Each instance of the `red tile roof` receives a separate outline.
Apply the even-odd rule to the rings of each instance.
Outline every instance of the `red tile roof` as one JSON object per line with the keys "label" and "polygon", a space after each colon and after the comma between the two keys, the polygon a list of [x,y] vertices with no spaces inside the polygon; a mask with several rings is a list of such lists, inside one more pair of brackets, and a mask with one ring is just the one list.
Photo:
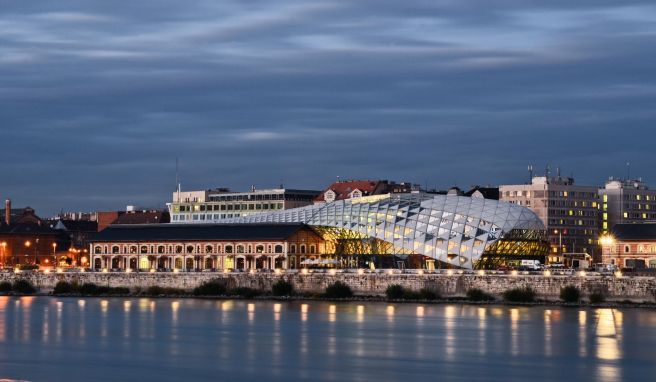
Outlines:
{"label": "red tile roof", "polygon": [[318,196],[314,200],[321,202],[325,201],[325,194],[328,190],[332,190],[336,195],[335,200],[342,200],[350,198],[350,193],[354,190],[359,190],[362,192],[362,196],[367,196],[376,194],[382,189],[386,182],[378,180],[377,181],[365,180],[356,180],[352,181],[337,181],[332,184]]}

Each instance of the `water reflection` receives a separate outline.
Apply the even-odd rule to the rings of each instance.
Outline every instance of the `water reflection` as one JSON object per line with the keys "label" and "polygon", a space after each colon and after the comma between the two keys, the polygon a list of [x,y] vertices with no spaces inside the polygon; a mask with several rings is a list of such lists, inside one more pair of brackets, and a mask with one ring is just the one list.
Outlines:
{"label": "water reflection", "polygon": [[[529,369],[532,382],[551,381],[557,375],[560,382],[643,380],[656,373],[652,360],[656,355],[656,312],[647,310],[585,309],[561,308],[368,303],[301,302],[121,299],[69,299],[0,297],[0,351],[4,375],[31,380],[88,380],[89,374],[99,381],[128,381],[144,379],[139,370],[149,370],[148,380],[168,381],[199,379],[313,381],[342,380],[364,381],[429,380],[477,380],[524,381]],[[46,366],[25,369],[25,360]],[[81,370],[81,374],[70,373],[71,369]]]}

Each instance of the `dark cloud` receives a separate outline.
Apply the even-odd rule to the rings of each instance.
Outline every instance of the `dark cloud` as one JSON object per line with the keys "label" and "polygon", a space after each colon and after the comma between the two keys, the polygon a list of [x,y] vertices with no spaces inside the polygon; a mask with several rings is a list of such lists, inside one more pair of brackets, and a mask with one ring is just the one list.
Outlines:
{"label": "dark cloud", "polygon": [[4,1],[0,15],[0,125],[3,143],[0,152],[0,192],[20,205],[32,205],[47,214],[57,211],[121,208],[126,204],[157,206],[167,202],[174,187],[175,157],[180,157],[183,188],[271,186],[322,188],[337,176],[397,179],[441,187],[525,181],[527,164],[538,168],[561,165],[565,174],[574,173],[579,183],[600,184],[609,175],[624,175],[626,161],[632,162],[633,172],[656,184],[656,171],[650,166],[655,118],[656,8],[651,1],[425,1],[293,2],[140,1],[121,4],[98,1]]}

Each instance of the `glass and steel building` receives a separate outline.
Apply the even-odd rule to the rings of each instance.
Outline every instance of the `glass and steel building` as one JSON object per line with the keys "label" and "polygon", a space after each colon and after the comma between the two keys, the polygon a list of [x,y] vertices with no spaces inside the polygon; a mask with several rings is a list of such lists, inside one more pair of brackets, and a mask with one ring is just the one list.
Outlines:
{"label": "glass and steel building", "polygon": [[488,267],[519,259],[538,259],[543,261],[549,247],[544,224],[534,212],[522,206],[501,201],[452,195],[434,195],[422,193],[388,194],[334,201],[334,202],[222,220],[227,223],[287,223],[298,222],[307,224],[322,234],[327,241],[325,252],[355,261],[362,256],[377,255],[403,259],[414,258],[416,262],[410,267],[427,268],[446,266],[470,269]]}

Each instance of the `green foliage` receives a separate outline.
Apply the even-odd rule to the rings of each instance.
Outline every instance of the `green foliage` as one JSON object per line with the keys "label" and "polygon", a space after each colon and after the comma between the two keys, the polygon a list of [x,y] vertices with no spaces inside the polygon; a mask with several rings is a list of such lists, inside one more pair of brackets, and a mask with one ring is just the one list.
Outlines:
{"label": "green foliage", "polygon": [[91,296],[100,295],[102,292],[99,287],[95,284],[91,283],[85,283],[78,287],[78,292],[83,295],[89,295]]}
{"label": "green foliage", "polygon": [[350,287],[344,283],[340,281],[336,281],[336,282],[328,286],[326,289],[324,296],[328,298],[349,298],[353,296],[353,293]]}
{"label": "green foliage", "polygon": [[561,287],[560,294],[560,299],[564,301],[564,302],[571,303],[579,302],[581,298],[581,293],[578,287],[571,285],[569,285],[562,288]]}
{"label": "green foliage", "polygon": [[388,299],[399,299],[403,298],[406,291],[401,285],[397,284],[392,284],[387,287],[386,291],[386,295]]}
{"label": "green foliage", "polygon": [[426,288],[422,288],[419,292],[420,299],[425,300],[436,300],[440,298],[440,296],[438,292],[437,291]]}
{"label": "green foliage", "polygon": [[293,293],[293,285],[289,282],[285,280],[281,279],[272,285],[272,294],[275,296],[291,296]]}
{"label": "green foliage", "polygon": [[95,284],[91,283],[86,283],[73,290],[82,295],[92,296],[107,295],[129,295],[130,293],[129,288],[123,287],[111,287],[99,286]]}
{"label": "green foliage", "polygon": [[2,281],[4,282],[0,282],[0,293],[4,293],[11,292],[12,288],[12,284],[11,283],[7,281]]}
{"label": "green foliage", "polygon": [[504,292],[503,295],[504,300],[510,302],[534,302],[536,295],[535,291],[529,287],[522,287],[520,288],[516,288],[510,289]]}
{"label": "green foliage", "polygon": [[17,293],[22,294],[32,294],[36,292],[36,290],[34,286],[28,281],[23,279],[18,279],[13,283],[12,290]]}
{"label": "green foliage", "polygon": [[589,297],[590,303],[593,304],[599,304],[605,302],[605,294],[601,291],[596,291],[592,293],[591,293]]}
{"label": "green foliage", "polygon": [[226,286],[223,281],[216,279],[218,280],[211,280],[203,283],[197,287],[193,291],[194,296],[215,296],[226,295],[227,290]]}
{"label": "green foliage", "polygon": [[469,300],[474,301],[490,301],[494,300],[494,297],[480,289],[476,288],[472,288],[468,290],[467,289],[466,295]]}
{"label": "green foliage", "polygon": [[57,283],[54,288],[53,293],[54,295],[69,294],[73,293],[74,292],[74,288],[72,284],[63,280],[58,282]]}
{"label": "green foliage", "polygon": [[251,299],[259,295],[261,293],[257,290],[252,288],[244,287],[239,287],[233,289],[229,291],[229,295],[242,297],[243,298],[247,299]]}
{"label": "green foliage", "polygon": [[148,296],[161,296],[182,295],[186,293],[183,289],[166,287],[155,286],[151,286],[145,290],[144,294]]}
{"label": "green foliage", "polygon": [[20,271],[21,270],[35,270],[39,269],[39,266],[34,264],[23,264],[19,266]]}

